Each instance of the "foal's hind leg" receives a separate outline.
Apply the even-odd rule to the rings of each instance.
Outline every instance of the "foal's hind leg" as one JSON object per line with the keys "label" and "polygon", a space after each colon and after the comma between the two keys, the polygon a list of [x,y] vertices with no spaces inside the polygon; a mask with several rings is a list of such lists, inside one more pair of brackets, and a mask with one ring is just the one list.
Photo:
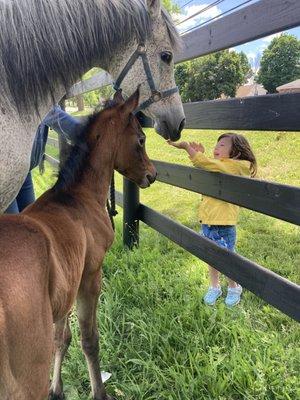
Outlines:
{"label": "foal's hind leg", "polygon": [[55,325],[55,355],[54,362],[53,377],[51,385],[49,392],[48,400],[60,400],[64,399],[63,388],[63,384],[61,376],[61,369],[63,360],[65,355],[67,351],[72,338],[71,331],[69,325],[68,316],[58,321]]}
{"label": "foal's hind leg", "polygon": [[91,274],[86,274],[82,279],[81,286],[78,293],[77,302],[77,311],[81,333],[82,348],[85,355],[88,367],[92,390],[93,400],[114,400],[111,396],[107,395],[102,381],[100,368],[99,355],[99,336],[97,328],[96,315],[96,311],[100,290],[100,272],[98,271]]}

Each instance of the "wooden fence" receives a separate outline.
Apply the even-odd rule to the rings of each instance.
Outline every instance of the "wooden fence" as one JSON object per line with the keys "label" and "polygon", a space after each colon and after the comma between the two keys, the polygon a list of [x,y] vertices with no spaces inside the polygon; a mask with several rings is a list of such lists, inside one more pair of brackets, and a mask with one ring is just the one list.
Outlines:
{"label": "wooden fence", "polygon": [[[300,287],[263,267],[239,255],[222,248],[188,228],[151,209],[139,202],[139,191],[136,185],[124,179],[123,194],[117,192],[117,203],[124,207],[123,227],[124,243],[130,247],[139,242],[138,233],[139,221],[143,222],[209,264],[213,265],[221,272],[233,279],[252,292],[294,319],[300,321]],[[236,204],[249,209],[295,224],[300,225],[300,188],[269,182],[218,173],[207,172],[202,170],[155,160],[159,181]],[[300,0],[261,0],[193,31],[183,36],[184,51],[176,56],[176,62],[180,62],[234,46],[300,25]],[[189,103],[184,105],[188,128],[215,129],[268,130],[300,131],[300,93],[280,94],[223,100]],[[108,73],[101,73],[85,81],[74,85],[67,95],[67,99],[112,83]],[[47,155],[52,165],[56,165],[58,161]],[[58,145],[55,141],[49,139],[49,145]]]}

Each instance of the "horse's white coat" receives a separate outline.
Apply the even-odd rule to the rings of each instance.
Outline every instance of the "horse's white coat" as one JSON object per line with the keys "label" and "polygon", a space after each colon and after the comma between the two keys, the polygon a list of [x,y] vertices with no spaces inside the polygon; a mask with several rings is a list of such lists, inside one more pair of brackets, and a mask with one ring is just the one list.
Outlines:
{"label": "horse's white coat", "polygon": [[[62,83],[59,83],[59,72],[57,72],[57,82],[53,88],[53,99],[51,99],[50,90],[46,93],[39,107],[39,113],[35,110],[34,103],[35,98],[30,93],[26,93],[26,98],[31,106],[29,111],[17,110],[18,98],[9,95],[3,62],[0,60],[0,111],[0,212],[4,211],[17,194],[28,172],[31,150],[37,126],[43,116],[47,113],[54,101],[58,102],[66,91]],[[169,66],[161,60],[160,53],[167,50],[173,52],[170,36],[166,23],[161,13],[160,0],[146,0],[149,14],[152,19],[152,35],[146,38],[147,53],[155,82],[160,90],[168,89],[175,86],[172,62]],[[180,131],[179,127],[184,117],[180,96],[177,93],[152,105],[144,112],[155,119],[155,127],[158,133],[165,137],[177,138]],[[138,40],[133,37],[126,46],[115,51],[109,57],[99,54],[95,55],[94,65],[106,69],[116,79],[118,75],[138,45]],[[138,60],[127,75],[122,84],[122,88],[126,94],[131,94],[136,88],[138,84],[142,84],[140,102],[149,98],[150,93],[141,60]],[[99,2],[99,7],[107,1],[117,4],[116,0],[81,0],[91,2]],[[0,7],[0,13],[7,4],[12,4],[9,0],[5,0]],[[141,5],[145,0],[128,0],[128,5],[130,2]],[[68,57],[71,57],[73,43],[69,43]],[[24,25],[21,29],[32,29],[29,25]],[[1,44],[3,42],[0,31]],[[21,78],[15,76],[16,81]],[[78,58],[78,47],[76,55]]]}

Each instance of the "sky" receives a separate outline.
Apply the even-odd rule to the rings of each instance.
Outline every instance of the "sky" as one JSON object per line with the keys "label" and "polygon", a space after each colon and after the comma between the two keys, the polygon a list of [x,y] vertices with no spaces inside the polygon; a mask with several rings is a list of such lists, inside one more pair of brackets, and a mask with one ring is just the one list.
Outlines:
{"label": "sky", "polygon": [[[189,20],[178,25],[177,27],[182,34],[189,29],[206,21],[244,2],[246,0],[223,0],[219,4],[215,5],[206,11],[195,17],[190,19]],[[256,70],[259,65],[259,61],[263,51],[270,43],[273,37],[280,35],[281,31],[279,33],[271,35],[261,39],[257,40],[232,48],[234,50],[239,52],[244,51],[248,57],[253,69]],[[216,0],[173,0],[180,8],[181,15],[179,18],[179,22],[189,17],[211,4],[216,2]],[[294,35],[300,40],[300,26],[299,27],[285,31],[286,32]],[[260,0],[253,0],[249,3],[242,7],[246,7]]]}

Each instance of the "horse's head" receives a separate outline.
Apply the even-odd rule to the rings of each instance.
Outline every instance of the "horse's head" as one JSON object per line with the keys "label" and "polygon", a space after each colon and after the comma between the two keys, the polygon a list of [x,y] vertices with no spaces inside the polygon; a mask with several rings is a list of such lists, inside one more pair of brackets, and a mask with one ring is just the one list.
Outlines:
{"label": "horse's head", "polygon": [[125,102],[120,91],[117,92],[114,97],[114,101],[117,105],[116,111],[119,125],[121,129],[115,160],[115,169],[127,178],[137,184],[142,188],[145,188],[155,181],[157,173],[155,168],[149,159],[145,147],[146,137],[140,125],[138,120],[133,113],[137,107],[139,102],[139,87]]}
{"label": "horse's head", "polygon": [[137,119],[133,113],[137,107],[139,102],[139,87],[125,102],[122,96],[121,90],[117,91],[112,102],[108,106],[101,114],[98,122],[102,130],[106,125],[107,138],[111,143],[115,143],[114,162],[114,168],[120,173],[130,180],[134,182],[142,188],[145,188],[154,182],[157,174],[156,170],[146,153],[145,146],[146,137]]}
{"label": "horse's head", "polygon": [[139,108],[147,115],[154,119],[155,123],[154,127],[159,134],[166,139],[178,140],[185,123],[185,118],[181,101],[174,79],[174,63],[173,59],[175,47],[179,42],[175,28],[165,10],[161,9],[160,0],[147,0],[147,15],[150,32],[144,40],[136,39],[123,49],[122,54],[118,53],[111,63],[111,67],[110,72],[115,80],[115,88],[117,89],[121,87],[126,94],[132,93],[132,88],[139,84],[141,85],[140,93]]}

